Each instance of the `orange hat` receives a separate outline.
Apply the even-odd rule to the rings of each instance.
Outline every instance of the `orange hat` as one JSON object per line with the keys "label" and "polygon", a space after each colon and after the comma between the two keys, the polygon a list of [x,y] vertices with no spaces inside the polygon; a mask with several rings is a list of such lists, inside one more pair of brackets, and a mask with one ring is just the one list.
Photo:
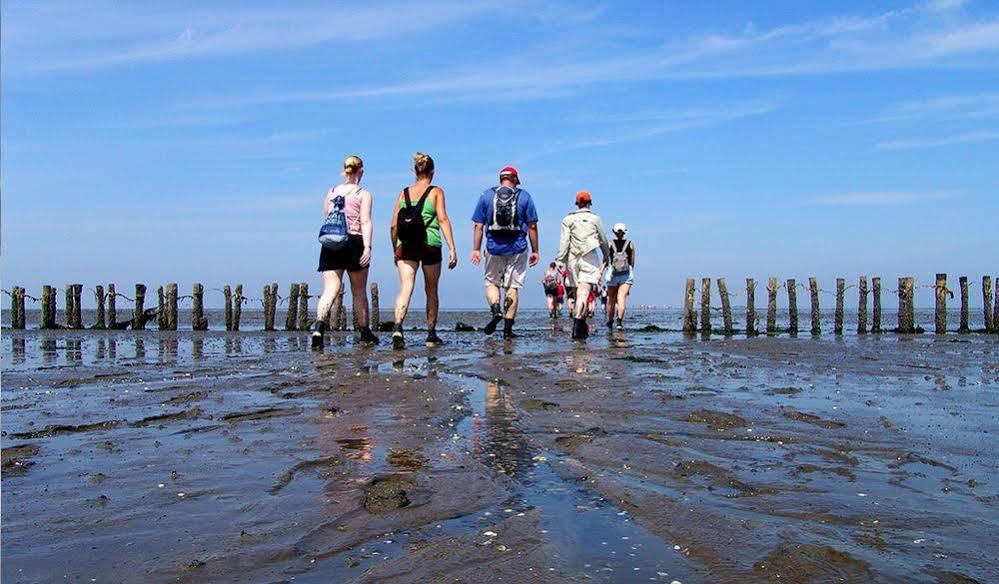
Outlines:
{"label": "orange hat", "polygon": [[591,203],[592,199],[590,193],[586,191],[579,191],[576,195],[576,204],[579,205],[585,203]]}

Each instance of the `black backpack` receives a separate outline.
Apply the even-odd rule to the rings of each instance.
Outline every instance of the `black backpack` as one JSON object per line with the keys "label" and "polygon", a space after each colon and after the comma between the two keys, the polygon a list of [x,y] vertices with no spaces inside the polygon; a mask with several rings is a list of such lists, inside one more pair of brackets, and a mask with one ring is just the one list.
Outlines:
{"label": "black backpack", "polygon": [[521,190],[507,186],[501,186],[493,189],[494,195],[493,217],[488,229],[493,232],[517,232],[521,231],[520,223],[517,214],[519,194]]}
{"label": "black backpack", "polygon": [[422,211],[426,198],[435,187],[431,185],[425,191],[415,206],[411,202],[408,186],[404,191],[405,206],[399,209],[397,217],[397,236],[403,245],[422,245],[426,243],[427,233],[427,223],[423,218]]}

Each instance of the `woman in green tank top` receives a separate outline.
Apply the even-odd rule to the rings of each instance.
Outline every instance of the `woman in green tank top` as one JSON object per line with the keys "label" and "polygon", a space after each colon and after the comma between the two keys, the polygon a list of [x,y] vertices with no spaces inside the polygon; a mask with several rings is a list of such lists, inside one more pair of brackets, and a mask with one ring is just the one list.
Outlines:
{"label": "woman in green tank top", "polygon": [[[439,303],[438,288],[442,259],[442,239],[446,241],[449,251],[449,270],[458,265],[451,224],[447,215],[444,190],[432,184],[434,173],[434,163],[431,157],[422,153],[415,153],[414,158],[415,183],[400,193],[393,215],[390,232],[396,263],[400,278],[400,289],[396,299],[393,338],[393,346],[398,349],[404,348],[403,325],[414,289],[417,270],[422,266],[427,297],[426,306],[426,317],[428,332],[426,346],[436,346],[443,343],[436,333],[436,325]],[[399,223],[400,211],[409,207],[418,205],[422,197],[423,201],[420,211],[426,234],[424,244],[403,243],[399,237]],[[404,224],[408,232],[412,222]]]}

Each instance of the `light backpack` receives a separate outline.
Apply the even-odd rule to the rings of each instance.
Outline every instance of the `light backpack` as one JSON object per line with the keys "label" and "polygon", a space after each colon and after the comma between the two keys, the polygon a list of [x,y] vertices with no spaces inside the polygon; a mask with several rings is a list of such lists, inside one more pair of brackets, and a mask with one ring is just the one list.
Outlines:
{"label": "light backpack", "polygon": [[517,213],[520,189],[513,188],[508,186],[501,186],[493,189],[494,194],[493,209],[493,215],[488,229],[493,232],[504,232],[508,233],[521,231],[520,223]]}
{"label": "light backpack", "polygon": [[618,241],[613,241],[614,247],[611,259],[611,267],[614,274],[625,274],[629,272],[631,268],[627,251],[629,243],[627,240],[624,240],[619,250]]}
{"label": "light backpack", "polygon": [[318,238],[323,248],[332,251],[336,251],[342,249],[347,245],[348,239],[348,230],[345,212],[345,195],[341,194],[334,197],[331,202],[330,210],[320,230]]}

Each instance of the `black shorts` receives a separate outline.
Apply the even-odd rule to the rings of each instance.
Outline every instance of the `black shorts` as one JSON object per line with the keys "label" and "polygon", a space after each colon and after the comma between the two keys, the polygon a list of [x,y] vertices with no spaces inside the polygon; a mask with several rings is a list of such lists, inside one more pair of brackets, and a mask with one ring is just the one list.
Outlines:
{"label": "black shorts", "polygon": [[575,299],[576,295],[577,288],[575,287],[565,287],[565,292],[566,298]]}
{"label": "black shorts", "polygon": [[400,245],[395,250],[395,258],[399,260],[412,261],[420,262],[425,266],[438,265],[442,263],[442,248],[428,245],[420,245],[414,246]]}
{"label": "black shorts", "polygon": [[358,271],[367,268],[360,266],[360,259],[364,251],[363,235],[349,234],[347,243],[343,248],[333,251],[323,247],[321,251],[318,270],[319,272],[335,270]]}
{"label": "black shorts", "polygon": [[551,285],[549,286],[544,286],[544,291],[546,296],[557,296],[558,289],[557,285]]}

